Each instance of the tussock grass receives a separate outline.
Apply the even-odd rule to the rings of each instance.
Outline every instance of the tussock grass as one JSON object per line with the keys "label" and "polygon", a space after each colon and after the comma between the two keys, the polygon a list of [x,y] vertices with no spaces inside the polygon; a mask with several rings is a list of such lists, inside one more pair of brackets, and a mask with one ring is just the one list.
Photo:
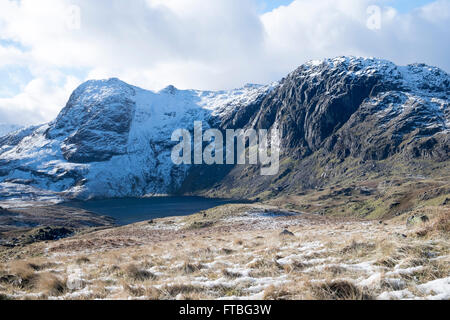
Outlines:
{"label": "tussock grass", "polygon": [[267,259],[259,259],[254,262],[248,265],[248,267],[252,269],[249,273],[249,276],[256,278],[270,277],[274,277],[280,275],[281,272],[286,272],[283,265],[282,267],[280,264],[276,263],[274,259],[271,260]]}
{"label": "tussock grass", "polygon": [[429,222],[422,228],[416,232],[416,235],[420,237],[429,237],[433,235],[437,235],[441,234],[447,237],[450,235],[450,210],[445,210],[440,212]]}
{"label": "tussock grass", "polygon": [[384,257],[382,258],[381,258],[375,262],[375,265],[379,266],[383,266],[389,268],[394,268],[397,264],[399,262],[391,257]]}
{"label": "tussock grass", "polygon": [[194,221],[196,222],[192,222],[187,228],[189,230],[193,230],[206,228],[211,227],[215,224],[214,223],[213,221]]}
{"label": "tussock grass", "polygon": [[299,261],[292,261],[294,262],[282,266],[285,272],[287,273],[300,272],[307,268],[310,265]]}
{"label": "tussock grass", "polygon": [[138,286],[132,286],[128,284],[124,284],[123,287],[126,292],[130,294],[134,297],[139,297],[146,296],[147,291],[144,287]]}
{"label": "tussock grass", "polygon": [[234,251],[234,250],[227,248],[223,248],[222,247],[221,252],[227,255],[229,255],[233,253]]}
{"label": "tussock grass", "polygon": [[376,245],[373,243],[359,242],[355,240],[353,240],[351,244],[345,247],[340,251],[343,255],[347,255],[358,256],[356,257],[367,255],[371,253],[376,249]]}
{"label": "tussock grass", "polygon": [[29,290],[35,287],[40,275],[36,273],[28,261],[16,261],[10,265],[10,269],[11,277],[12,281],[10,283],[23,289],[27,289]]}
{"label": "tussock grass", "polygon": [[[418,225],[416,229],[406,228],[405,217],[397,217],[384,223],[363,221],[347,221],[314,216],[309,220],[302,217],[277,218],[253,229],[245,225],[240,218],[234,230],[232,222],[219,220],[231,214],[226,210],[216,209],[207,213],[207,219],[215,222],[214,228],[188,230],[184,227],[195,221],[205,221],[205,216],[182,217],[172,223],[180,228],[160,231],[151,229],[165,224],[159,220],[151,225],[144,223],[103,231],[89,235],[83,235],[81,239],[66,239],[47,244],[41,243],[20,252],[0,264],[0,292],[5,298],[16,297],[19,293],[21,299],[44,299],[51,297],[82,299],[212,299],[229,297],[243,298],[255,295],[259,298],[276,300],[285,299],[323,299],[330,300],[373,299],[385,292],[406,289],[420,297],[419,284],[449,276],[448,261],[450,254],[448,238],[445,234],[446,227],[440,226],[430,230],[424,238],[414,234],[422,228],[431,228],[436,222],[447,221],[440,217],[441,210],[435,214],[427,211],[422,213],[430,217],[428,224]],[[69,289],[65,287],[65,279],[78,270],[86,283],[84,288]],[[281,238],[278,233],[287,227],[298,236],[294,238]],[[103,244],[109,238],[107,247],[98,248],[97,243]],[[161,238],[145,238],[159,233]],[[90,244],[82,250],[78,248],[84,243]],[[37,251],[41,256],[37,258],[31,258]],[[397,236],[406,233],[407,238]],[[139,241],[132,240],[139,235]]]}
{"label": "tussock grass", "polygon": [[206,267],[202,264],[198,263],[199,264],[194,264],[186,262],[185,262],[181,268],[181,271],[185,274],[191,274],[199,271],[205,268]]}
{"label": "tussock grass", "polygon": [[450,275],[449,263],[440,261],[432,261],[423,268],[410,274],[401,276],[407,280],[413,280],[419,283],[424,283],[438,279],[449,277]]}
{"label": "tussock grass", "polygon": [[205,291],[205,288],[188,284],[175,284],[173,285],[166,285],[164,286],[160,289],[162,293],[167,295],[170,297],[175,297],[180,294],[188,294],[196,292],[201,292]]}
{"label": "tussock grass", "polygon": [[227,269],[224,269],[223,268],[222,273],[225,277],[230,279],[234,279],[242,277],[242,274],[237,272],[233,272]]}
{"label": "tussock grass", "polygon": [[343,274],[347,271],[344,267],[337,265],[330,265],[332,266],[327,266],[323,268],[323,272],[331,274],[334,278],[335,277],[339,276]]}
{"label": "tussock grass", "polygon": [[264,290],[263,300],[285,300],[289,298],[292,294],[292,292],[282,287],[277,287],[273,285],[270,285],[269,287]]}
{"label": "tussock grass", "polygon": [[431,261],[429,259],[421,258],[410,257],[405,259],[401,262],[400,267],[405,268],[409,268],[422,266],[427,264]]}
{"label": "tussock grass", "polygon": [[80,265],[85,264],[87,264],[91,262],[90,259],[85,256],[81,256],[83,257],[80,257],[76,259],[76,263]]}
{"label": "tussock grass", "polygon": [[231,286],[223,284],[219,284],[221,285],[216,285],[211,288],[211,290],[216,296],[221,297],[229,297],[244,296],[245,294],[242,288],[238,286]]}
{"label": "tussock grass", "polygon": [[68,290],[66,284],[67,279],[61,279],[52,274],[48,273],[43,273],[45,274],[40,274],[40,275],[36,284],[36,289],[41,292],[43,292],[47,295],[52,296],[60,296],[64,294]]}
{"label": "tussock grass", "polygon": [[348,281],[338,280],[336,281],[327,282],[320,284],[314,283],[310,283],[310,288],[313,295],[316,299],[323,300],[372,300],[373,298],[371,295],[359,288],[355,285]]}
{"label": "tussock grass", "polygon": [[136,265],[135,264],[131,264],[126,267],[125,272],[128,277],[134,281],[142,282],[148,280],[155,280],[156,276],[152,273],[146,270],[140,268]]}

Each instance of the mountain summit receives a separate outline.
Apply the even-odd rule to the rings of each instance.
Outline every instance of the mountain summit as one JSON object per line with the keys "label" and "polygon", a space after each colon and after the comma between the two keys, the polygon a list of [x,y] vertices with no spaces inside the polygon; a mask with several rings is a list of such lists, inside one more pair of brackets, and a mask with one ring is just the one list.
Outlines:
{"label": "mountain summit", "polygon": [[[450,76],[440,69],[421,64],[400,67],[386,60],[349,57],[308,62],[277,83],[265,86],[247,85],[243,88],[227,91],[180,90],[170,86],[159,92],[148,91],[115,79],[86,82],[74,91],[65,107],[54,121],[41,126],[24,129],[0,138],[0,199],[12,199],[26,195],[45,199],[52,198],[137,197],[148,195],[177,193],[206,194],[214,196],[251,197],[264,193],[291,192],[340,182],[343,178],[361,179],[382,168],[386,174],[400,165],[419,174],[423,173],[425,160],[448,164],[450,152],[450,111],[448,98],[450,94]],[[170,140],[173,130],[180,128],[193,129],[194,121],[203,121],[205,125],[223,130],[230,128],[256,128],[269,129],[276,125],[282,130],[282,169],[277,177],[263,177],[257,176],[258,169],[250,166],[175,166],[169,157],[174,144]]]}

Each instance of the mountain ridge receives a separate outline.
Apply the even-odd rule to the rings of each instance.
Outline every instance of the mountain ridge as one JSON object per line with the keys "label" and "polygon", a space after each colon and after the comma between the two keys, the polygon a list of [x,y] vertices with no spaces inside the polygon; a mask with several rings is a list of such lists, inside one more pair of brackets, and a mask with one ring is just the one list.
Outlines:
{"label": "mountain ridge", "polygon": [[[273,197],[288,193],[302,192],[306,190],[325,187],[331,184],[349,183],[348,174],[354,182],[362,182],[372,174],[385,174],[386,178],[400,170],[422,173],[427,165],[418,162],[431,160],[436,164],[442,161],[447,163],[450,157],[449,128],[449,76],[442,70],[421,64],[399,67],[386,60],[345,57],[340,57],[319,62],[312,62],[301,66],[281,81],[278,89],[270,92],[249,122],[260,128],[269,128],[277,123],[281,124],[283,151],[279,175],[272,177],[257,177],[257,168],[246,166],[227,168],[196,168],[182,188],[183,192],[198,192],[210,196],[240,195],[246,197],[264,196]],[[223,177],[219,183],[213,180],[201,182],[197,177],[217,176]]]}
{"label": "mountain ridge", "polygon": [[[449,75],[439,68],[418,64],[401,67],[382,59],[347,57],[338,57],[305,63],[280,81],[267,86],[247,85],[239,89],[223,91],[180,90],[170,86],[158,92],[149,91],[128,84],[116,78],[86,81],[74,91],[65,107],[54,121],[40,126],[22,130],[0,138],[0,198],[11,199],[11,183],[16,190],[27,187],[59,198],[76,198],[80,199],[155,195],[160,194],[200,194],[212,196],[254,197],[269,190],[293,191],[327,184],[316,177],[329,177],[330,173],[321,172],[331,163],[356,159],[366,162],[378,162],[395,158],[432,160],[438,162],[449,160],[450,113],[448,103],[450,92]],[[211,127],[225,129],[247,128],[268,129],[278,125],[282,132],[282,161],[297,164],[283,167],[278,176],[264,178],[257,176],[258,167],[240,166],[174,166],[170,161],[170,151],[174,144],[169,139],[174,129],[183,128],[191,130],[196,120],[205,121],[204,129]]]}

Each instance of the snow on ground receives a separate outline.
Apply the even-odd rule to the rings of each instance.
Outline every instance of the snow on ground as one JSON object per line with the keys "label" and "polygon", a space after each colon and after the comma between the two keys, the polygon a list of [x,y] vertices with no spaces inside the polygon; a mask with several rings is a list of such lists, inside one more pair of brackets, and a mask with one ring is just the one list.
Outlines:
{"label": "snow on ground", "polygon": [[[403,224],[393,223],[386,226],[375,222],[347,221],[331,221],[327,218],[302,214],[271,214],[270,210],[247,210],[238,215],[226,217],[211,228],[190,229],[184,217],[156,220],[152,223],[144,223],[112,229],[42,245],[42,257],[39,263],[50,261],[57,264],[37,273],[43,277],[49,273],[63,279],[67,288],[63,292],[48,295],[45,288],[28,290],[12,287],[5,289],[4,284],[0,284],[0,291],[13,298],[88,299],[242,299],[298,299],[335,298],[327,288],[334,283],[348,283],[357,294],[348,298],[369,297],[373,299],[450,299],[449,244],[447,239],[441,238],[425,241],[413,237]],[[283,235],[279,232],[287,227],[294,235]],[[13,273],[14,264],[2,266]],[[398,237],[399,232],[409,234],[408,238]],[[237,229],[246,222],[247,230]],[[41,250],[35,246],[33,252]]]}
{"label": "snow on ground", "polygon": [[416,286],[415,290],[420,294],[420,296],[414,295],[409,289],[395,291],[385,292],[378,296],[378,299],[386,300],[391,299],[404,299],[411,300],[421,298],[419,299],[440,300],[450,300],[450,277],[446,278],[440,279],[435,280]]}

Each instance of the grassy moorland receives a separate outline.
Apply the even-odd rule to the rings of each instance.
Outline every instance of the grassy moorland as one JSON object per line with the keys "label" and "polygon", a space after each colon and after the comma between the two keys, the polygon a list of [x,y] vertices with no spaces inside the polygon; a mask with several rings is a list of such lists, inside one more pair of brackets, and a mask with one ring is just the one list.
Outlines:
{"label": "grassy moorland", "polygon": [[[5,299],[416,299],[450,299],[450,203],[440,194],[434,200],[412,197],[395,205],[385,199],[359,199],[369,197],[367,193],[359,194],[357,200],[349,201],[354,191],[340,192],[328,199],[327,194],[335,190],[322,190],[312,195],[291,196],[256,204],[229,204],[185,217],[166,218],[120,227],[86,230],[70,237],[54,241],[42,241],[10,247],[2,247],[0,254],[0,298]],[[364,217],[350,216],[345,212],[378,206],[390,210],[406,207],[405,203],[414,203],[406,213],[381,215],[383,219],[373,219],[374,213]],[[388,192],[399,196],[402,185]],[[331,215],[327,210],[338,212]],[[319,202],[324,203],[318,211]]]}

